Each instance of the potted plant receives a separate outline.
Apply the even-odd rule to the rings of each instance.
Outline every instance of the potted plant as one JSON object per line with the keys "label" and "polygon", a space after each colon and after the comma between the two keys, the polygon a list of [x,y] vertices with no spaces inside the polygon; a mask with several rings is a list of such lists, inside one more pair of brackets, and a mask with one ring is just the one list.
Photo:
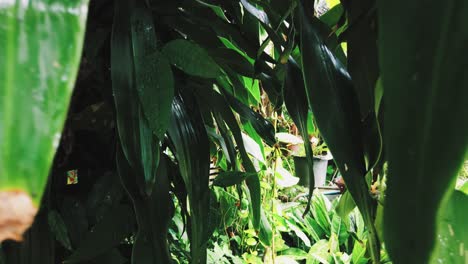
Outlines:
{"label": "potted plant", "polygon": [[[286,144],[290,155],[293,156],[295,167],[296,176],[300,178],[298,185],[309,187],[309,170],[305,153],[303,139],[297,136],[287,133],[277,133],[276,136],[279,142]],[[325,142],[315,135],[309,138],[310,144],[312,144],[314,163],[313,170],[314,168],[314,173],[315,187],[320,187],[325,186],[326,176],[328,161],[332,159],[331,154]]]}

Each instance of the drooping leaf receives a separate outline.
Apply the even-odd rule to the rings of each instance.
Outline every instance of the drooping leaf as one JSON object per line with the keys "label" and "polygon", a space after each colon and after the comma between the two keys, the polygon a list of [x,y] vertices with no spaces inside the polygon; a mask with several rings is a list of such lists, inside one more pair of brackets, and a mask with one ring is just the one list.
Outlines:
{"label": "drooping leaf", "polygon": [[86,234],[84,240],[71,256],[66,259],[63,263],[80,263],[84,261],[90,260],[99,255],[116,246],[127,236],[132,232],[134,222],[133,213],[130,207],[126,205],[120,205],[112,210]]}
{"label": "drooping leaf", "polygon": [[378,262],[380,258],[380,244],[373,224],[374,218],[375,203],[370,196],[365,180],[366,168],[364,160],[364,154],[358,101],[349,75],[345,67],[333,54],[325,44],[318,30],[318,25],[309,19],[304,12],[302,5],[298,5],[298,15],[300,19],[301,51],[304,78],[308,102],[313,112],[316,123],[333,156],[338,168],[343,176],[347,187],[363,216],[369,231],[369,242],[371,255],[374,262]]}
{"label": "drooping leaf", "polygon": [[262,209],[261,214],[261,218],[260,227],[258,235],[259,240],[266,246],[271,246],[272,242],[273,238],[274,240],[272,228],[268,219],[266,216],[264,211]]}
{"label": "drooping leaf", "polygon": [[[242,159],[242,163],[247,173],[257,173],[255,168],[247,153],[244,143],[243,137],[235,116],[229,108],[225,107],[228,103],[224,97],[216,92],[208,89],[206,90],[200,90],[200,96],[204,98],[205,102],[211,105],[213,110],[213,114],[218,125],[221,124],[227,124],[227,125],[231,131],[236,142]],[[252,222],[255,229],[259,229],[260,227],[261,205],[260,182],[257,174],[255,176],[247,177],[246,182],[248,189],[248,196]]]}
{"label": "drooping leaf", "polygon": [[[468,94],[467,62],[463,55],[468,38],[468,29],[465,25],[468,12],[468,1],[453,0],[440,5],[436,2],[413,1],[405,4],[405,10],[397,8],[403,1],[378,1],[379,55],[382,82],[384,90],[385,122],[384,133],[388,163],[388,172],[384,219],[384,238],[391,259],[396,263],[428,263],[436,239],[437,211],[447,206],[447,198],[453,190],[452,184],[465,157],[468,144],[468,125],[465,121],[468,114],[467,102]],[[424,12],[419,12],[420,6],[424,6]],[[398,60],[395,60],[395,51],[398,51]],[[409,185],[408,180],[414,183]],[[396,17],[395,12],[400,12]]]}
{"label": "drooping leaf", "polygon": [[137,59],[133,53],[131,14],[136,7],[133,2],[121,1],[117,1],[115,6],[113,27],[111,41],[111,70],[112,86],[116,111],[117,126],[120,140],[124,154],[132,167],[138,172],[136,175],[142,193],[150,194],[153,186],[155,173],[158,165],[159,157],[159,141],[154,137],[147,118],[144,114],[138,95],[137,85],[141,86],[136,79],[137,76],[141,77],[141,71],[136,71],[134,64]]}
{"label": "drooping leaf", "polygon": [[233,49],[225,48],[218,48],[210,51],[210,54],[216,62],[220,65],[225,65],[229,67],[236,72],[241,75],[249,77],[254,77],[254,68],[252,64],[243,56],[238,52]]}
{"label": "drooping leaf", "polygon": [[68,235],[67,228],[62,218],[58,212],[53,210],[48,213],[47,217],[49,226],[51,231],[54,235],[58,242],[68,250],[72,250],[70,239]]}
{"label": "drooping leaf", "polygon": [[130,165],[126,159],[121,149],[119,147],[116,157],[117,169],[123,185],[132,201],[138,226],[132,253],[132,263],[136,264],[143,263],[152,263],[160,261],[166,263],[171,263],[171,259],[168,248],[167,236],[171,214],[171,199],[169,193],[169,172],[176,168],[171,168],[166,157],[162,158],[155,177],[156,183],[153,191],[149,197],[147,195],[140,192],[137,180],[135,176],[135,171]]}
{"label": "drooping leaf", "polygon": [[206,254],[207,230],[206,219],[208,219],[210,205],[209,178],[209,167],[210,163],[208,139],[205,128],[196,104],[193,98],[184,98],[177,96],[172,105],[172,117],[168,132],[170,138],[174,146],[174,152],[179,164],[180,172],[184,181],[190,203],[190,218],[191,226],[190,235],[192,263],[206,263]]}
{"label": "drooping leaf", "polygon": [[350,25],[346,31],[347,41],[348,67],[359,102],[361,119],[364,122],[362,127],[364,150],[367,160],[367,170],[370,170],[379,160],[382,147],[380,128],[375,110],[375,95],[374,95],[376,84],[379,74],[377,47],[377,31],[375,27],[376,22],[375,1],[369,0],[365,0],[358,3],[344,5],[347,12]]}
{"label": "drooping leaf", "polygon": [[196,44],[186,40],[181,39],[177,39],[168,43],[164,46],[162,51],[171,64],[187,73],[191,75],[207,78],[214,78],[218,77],[222,73],[219,67],[216,63],[204,49]]}
{"label": "drooping leaf", "polygon": [[[27,201],[19,214],[22,221],[10,220],[25,224],[19,225],[3,224],[0,233],[0,241],[8,238],[18,240],[32,222],[44,190],[55,151],[58,146],[80,60],[89,1],[84,0],[64,2],[57,0],[28,2],[16,1],[1,1],[0,6],[0,63],[0,188],[4,206],[0,212],[1,215],[9,215],[18,200]],[[11,190],[19,190],[12,194]],[[3,231],[6,226],[8,231]]]}
{"label": "drooping leaf", "polygon": [[306,152],[307,163],[309,175],[308,179],[309,183],[309,195],[307,205],[303,215],[308,214],[315,184],[313,157],[313,152],[311,144],[309,140],[308,127],[308,117],[309,107],[307,99],[306,89],[304,83],[301,70],[295,61],[290,57],[286,66],[286,73],[283,90],[285,105],[294,122],[299,129],[303,139],[304,148]]}
{"label": "drooping leaf", "polygon": [[274,134],[275,134],[275,130],[272,124],[267,120],[259,113],[253,110],[247,106],[243,104],[238,100],[234,97],[226,93],[227,100],[235,111],[243,118],[247,121],[249,121],[255,130],[265,141],[265,142],[271,146],[275,144],[276,140]]}

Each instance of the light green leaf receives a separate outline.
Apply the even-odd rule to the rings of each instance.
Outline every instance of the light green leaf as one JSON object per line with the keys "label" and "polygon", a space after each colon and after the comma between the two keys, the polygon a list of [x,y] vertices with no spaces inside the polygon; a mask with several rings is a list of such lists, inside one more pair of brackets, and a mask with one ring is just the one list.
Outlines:
{"label": "light green leaf", "polygon": [[[0,6],[0,143],[0,190],[22,190],[31,198],[35,206],[39,205],[56,149],[59,145],[61,133],[78,70],[80,61],[88,7],[88,0],[63,1],[59,0],[40,0],[36,1],[1,1]],[[9,214],[2,211],[1,214]]]}

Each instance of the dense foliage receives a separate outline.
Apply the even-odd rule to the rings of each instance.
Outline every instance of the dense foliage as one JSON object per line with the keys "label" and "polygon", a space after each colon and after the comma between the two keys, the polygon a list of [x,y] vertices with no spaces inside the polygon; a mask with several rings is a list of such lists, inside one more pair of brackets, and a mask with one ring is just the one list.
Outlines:
{"label": "dense foliage", "polygon": [[[466,183],[455,190],[456,175],[466,156],[468,143],[467,109],[468,85],[466,60],[461,55],[468,42],[465,18],[468,14],[468,3],[464,1],[342,1],[324,9],[322,1],[246,0],[103,0],[90,2],[82,59],[68,115],[53,165],[51,159],[70,99],[69,88],[77,74],[86,10],[82,0],[69,5],[56,1],[0,2],[0,43],[7,48],[0,51],[0,189],[4,194],[19,189],[41,203],[36,219],[22,244],[7,241],[1,244],[5,263],[368,263],[464,263],[467,259],[468,229],[464,220],[468,208]],[[347,190],[333,202],[314,188],[314,157],[328,151],[334,156],[328,175],[341,175]],[[292,146],[306,154],[307,186],[298,186],[294,175]],[[5,225],[0,212],[0,234]],[[41,193],[48,178],[46,192]]]}

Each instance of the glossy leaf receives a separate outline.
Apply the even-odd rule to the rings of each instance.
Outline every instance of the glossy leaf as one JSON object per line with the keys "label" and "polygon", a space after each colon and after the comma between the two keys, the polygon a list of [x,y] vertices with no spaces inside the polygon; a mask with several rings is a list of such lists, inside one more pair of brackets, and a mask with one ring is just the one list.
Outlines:
{"label": "glossy leaf", "polygon": [[188,195],[190,207],[190,217],[191,226],[190,235],[192,263],[206,263],[206,258],[207,228],[207,221],[209,213],[210,197],[209,186],[209,169],[210,163],[208,137],[199,112],[197,112],[197,107],[193,99],[182,99],[180,96],[175,98],[172,107],[172,117],[168,132],[170,138],[174,146],[175,154],[179,164],[179,169],[185,184]]}
{"label": "glossy leaf", "polygon": [[259,113],[253,110],[249,107],[243,104],[238,100],[234,97],[230,95],[226,95],[228,101],[232,107],[241,117],[247,121],[249,121],[255,130],[262,138],[268,145],[272,146],[276,143],[275,136],[275,129],[271,123],[267,120]]}
{"label": "glossy leaf", "polygon": [[[446,207],[447,199],[453,189],[452,184],[465,157],[468,144],[468,125],[465,121],[468,114],[467,102],[468,94],[467,62],[463,55],[468,38],[468,29],[465,25],[468,12],[468,1],[453,0],[440,5],[436,2],[413,1],[405,4],[404,11],[397,7],[404,1],[378,1],[379,52],[381,75],[384,91],[386,156],[388,160],[388,172],[384,219],[384,234],[386,246],[392,260],[396,263],[427,263],[436,239],[436,216],[439,209]],[[395,51],[398,51],[398,60],[395,60]],[[424,6],[424,12],[420,12],[420,6]],[[408,180],[414,183],[409,185]],[[396,17],[395,12],[400,12]]]}
{"label": "glossy leaf", "polygon": [[150,197],[148,197],[140,192],[137,180],[135,176],[135,171],[130,165],[126,159],[121,149],[119,148],[116,159],[118,172],[124,187],[132,201],[138,226],[132,253],[132,263],[136,264],[143,263],[153,263],[159,261],[166,263],[171,263],[171,259],[168,248],[167,236],[169,223],[171,218],[171,199],[169,193],[169,163],[166,158],[162,158],[155,177],[157,183]]}
{"label": "glossy leaf", "polygon": [[256,170],[247,153],[242,134],[236,119],[230,108],[225,107],[228,103],[224,97],[218,93],[210,90],[206,90],[200,95],[213,107],[213,114],[218,125],[221,124],[227,124],[232,133],[237,144],[244,168],[249,173],[255,173],[257,175],[246,178],[246,183],[248,187],[248,196],[252,222],[255,229],[260,229],[261,213],[260,181]]}
{"label": "glossy leaf", "polygon": [[[24,227],[18,226],[15,232],[16,225],[11,225],[10,236],[1,231],[0,241],[6,238],[18,239],[26,228],[31,224],[42,196],[48,177],[54,154],[58,146],[70,99],[78,70],[82,48],[88,5],[88,1],[84,0],[65,2],[57,0],[28,2],[20,1],[1,1],[0,6],[0,66],[0,189],[5,204],[0,214],[5,215],[10,213],[3,210],[12,210],[8,198],[13,203],[18,199],[28,200],[29,205],[22,208]],[[19,190],[14,195],[6,191]]]}
{"label": "glossy leaf", "polygon": [[208,78],[214,78],[218,77],[221,73],[219,67],[216,63],[204,49],[196,44],[186,40],[181,39],[177,39],[168,43],[164,46],[162,51],[172,65],[182,70],[188,74],[201,77]]}
{"label": "glossy leaf", "polygon": [[358,3],[346,4],[344,6],[347,12],[350,25],[346,31],[347,41],[348,67],[359,102],[361,117],[363,121],[362,132],[364,150],[367,160],[367,170],[370,170],[379,161],[382,148],[380,126],[377,119],[377,112],[375,112],[375,99],[376,95],[374,95],[376,84],[379,74],[377,47],[377,31],[375,27],[376,22],[375,1],[371,0],[365,0]]}
{"label": "glossy leaf", "polygon": [[309,105],[313,112],[316,123],[333,156],[338,168],[342,174],[348,188],[364,218],[369,232],[369,242],[373,261],[378,262],[380,258],[379,241],[373,224],[375,203],[370,196],[365,180],[366,168],[364,160],[364,154],[358,101],[349,75],[346,69],[327,47],[319,33],[317,24],[309,20],[300,4],[299,9],[301,44],[302,67]]}
{"label": "glossy leaf", "polygon": [[285,105],[291,117],[296,125],[299,129],[303,139],[304,148],[306,153],[309,176],[308,183],[309,181],[309,193],[308,202],[305,210],[304,215],[308,213],[314,189],[315,189],[315,181],[313,165],[313,151],[309,139],[308,117],[309,108],[304,80],[302,76],[302,73],[300,68],[294,60],[291,57],[286,65],[286,73],[283,90]]}
{"label": "glossy leaf", "polygon": [[220,65],[225,65],[229,67],[239,74],[245,76],[250,77],[254,77],[254,68],[252,64],[241,54],[234,49],[224,48],[218,48],[211,51],[210,54],[216,62]]}
{"label": "glossy leaf", "polygon": [[150,195],[153,186],[155,173],[159,160],[159,142],[154,137],[147,118],[144,114],[139,99],[137,87],[138,83],[136,76],[141,77],[141,71],[137,71],[133,64],[137,59],[133,53],[131,15],[135,8],[134,4],[122,0],[118,0],[115,6],[114,19],[111,40],[111,70],[112,86],[116,111],[117,126],[120,140],[124,154],[130,164],[137,172],[136,176],[142,193]]}

